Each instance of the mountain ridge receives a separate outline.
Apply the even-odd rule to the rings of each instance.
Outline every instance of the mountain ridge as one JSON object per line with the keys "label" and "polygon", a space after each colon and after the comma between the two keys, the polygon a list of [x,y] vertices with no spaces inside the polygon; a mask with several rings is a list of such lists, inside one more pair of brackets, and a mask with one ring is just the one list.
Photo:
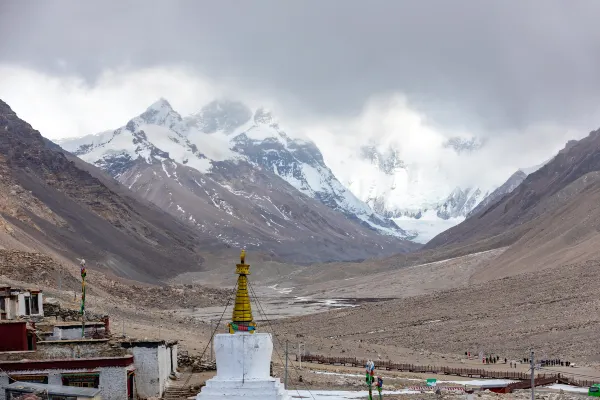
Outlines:
{"label": "mountain ridge", "polygon": [[[161,99],[120,128],[80,138],[59,141],[59,145],[86,161],[97,166],[128,187],[166,211],[230,246],[240,246],[244,244],[269,251],[275,256],[297,263],[353,260],[390,254],[419,247],[405,240],[409,235],[391,221],[377,215],[341,185],[325,164],[317,147],[309,141],[290,138],[267,110],[257,109],[252,119],[239,118],[236,123],[226,124],[224,118],[217,123],[205,122],[207,113],[197,112],[194,123],[175,112],[166,100]],[[189,128],[208,125],[210,133]],[[227,131],[213,129],[225,124]],[[217,107],[211,103],[209,112]],[[251,201],[240,202],[242,198]]]}
{"label": "mountain ridge", "polygon": [[183,224],[156,207],[119,188],[118,184],[98,171],[90,171],[91,166],[63,151],[18,117],[7,104],[0,100],[0,129],[4,130],[0,138],[0,167],[2,171],[0,182],[0,211],[2,218],[1,240],[15,247],[17,242],[31,249],[59,255],[75,262],[79,258],[86,258],[91,268],[103,268],[125,277],[145,282],[156,282],[187,271],[202,269],[204,260],[200,248],[221,251],[227,249],[217,241]]}

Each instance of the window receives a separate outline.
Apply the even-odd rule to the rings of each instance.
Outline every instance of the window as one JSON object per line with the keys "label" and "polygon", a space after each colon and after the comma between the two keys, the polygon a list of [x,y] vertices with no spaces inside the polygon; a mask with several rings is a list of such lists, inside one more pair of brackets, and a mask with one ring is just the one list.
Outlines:
{"label": "window", "polygon": [[62,384],[65,386],[80,387],[99,388],[99,373],[83,373],[81,374],[62,374]]}
{"label": "window", "polygon": [[9,384],[17,381],[22,382],[40,383],[44,384],[48,384],[48,375],[38,374],[34,375],[10,375],[9,378]]}
{"label": "window", "polygon": [[26,296],[22,298],[24,298],[25,306],[25,315],[29,315],[31,314],[30,301],[30,297],[28,296]]}
{"label": "window", "polygon": [[39,305],[38,294],[32,294],[31,297],[31,314],[32,314],[36,315],[40,313],[39,309]]}

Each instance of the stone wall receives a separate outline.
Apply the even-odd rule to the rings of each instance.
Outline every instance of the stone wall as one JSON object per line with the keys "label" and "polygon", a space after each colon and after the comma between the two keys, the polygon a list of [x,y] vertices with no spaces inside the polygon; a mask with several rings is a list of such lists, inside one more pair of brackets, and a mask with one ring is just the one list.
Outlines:
{"label": "stone wall", "polygon": [[53,359],[82,358],[111,357],[122,356],[127,354],[126,350],[119,345],[110,343],[106,341],[98,341],[98,342],[86,340],[87,341],[60,341],[38,342],[37,347],[38,358]]}
{"label": "stone wall", "polygon": [[[43,306],[44,314],[47,318],[53,316],[63,321],[81,321],[81,315],[79,310],[62,308],[59,303],[44,303]],[[86,321],[95,322],[99,322],[103,321],[104,315],[93,313],[86,310]]]}

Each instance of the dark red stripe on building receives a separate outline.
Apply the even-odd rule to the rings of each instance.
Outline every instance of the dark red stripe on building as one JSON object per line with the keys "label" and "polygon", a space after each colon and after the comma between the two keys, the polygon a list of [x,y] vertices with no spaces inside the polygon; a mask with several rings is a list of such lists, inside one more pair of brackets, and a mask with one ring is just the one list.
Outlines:
{"label": "dark red stripe on building", "polygon": [[125,367],[133,364],[133,355],[127,355],[129,356],[117,357],[83,358],[78,359],[34,360],[10,361],[0,361],[0,368],[5,371],[39,370],[54,369],[64,369],[68,370],[75,369],[91,369],[103,367]]}

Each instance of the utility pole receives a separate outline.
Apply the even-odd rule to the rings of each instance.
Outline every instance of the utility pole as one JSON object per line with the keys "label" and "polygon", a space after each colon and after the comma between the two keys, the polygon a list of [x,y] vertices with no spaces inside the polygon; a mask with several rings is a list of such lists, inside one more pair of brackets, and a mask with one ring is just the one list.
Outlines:
{"label": "utility pole", "polygon": [[303,349],[304,343],[300,343],[299,341],[298,346],[298,353],[299,369],[301,369],[301,362],[302,353],[301,349]]}
{"label": "utility pole", "polygon": [[285,353],[285,372],[284,385],[284,389],[286,389],[287,391],[288,385],[288,344],[288,340],[286,340]]}
{"label": "utility pole", "polygon": [[211,363],[213,360],[213,348],[214,344],[213,339],[214,335],[213,334],[213,322],[214,321],[210,320],[210,335],[211,333],[210,342],[210,357]]}
{"label": "utility pole", "polygon": [[535,396],[535,371],[534,352],[532,348],[531,350],[530,357],[531,377],[531,400],[534,400]]}

